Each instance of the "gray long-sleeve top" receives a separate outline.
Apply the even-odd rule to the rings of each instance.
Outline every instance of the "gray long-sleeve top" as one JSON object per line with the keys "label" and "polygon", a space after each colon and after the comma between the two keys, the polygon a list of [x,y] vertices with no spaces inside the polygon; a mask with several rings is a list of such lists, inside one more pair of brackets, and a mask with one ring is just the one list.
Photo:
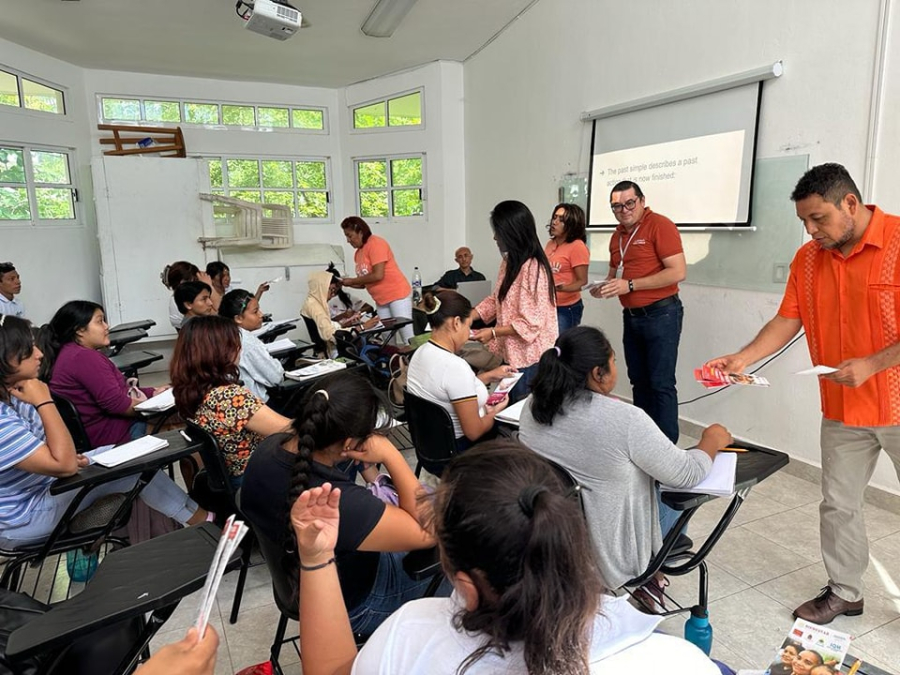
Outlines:
{"label": "gray long-sleeve top", "polygon": [[268,400],[268,393],[265,387],[271,387],[280,383],[284,375],[284,370],[280,362],[269,354],[265,345],[254,335],[241,327],[240,331],[242,345],[239,366],[241,379],[246,387],[264,402]]}
{"label": "gray long-sleeve top", "polygon": [[682,450],[670,441],[643,410],[619,400],[587,391],[586,396],[566,405],[563,414],[556,416],[551,426],[538,424],[531,415],[529,398],[520,417],[520,440],[528,447],[566,468],[580,484],[588,488],[582,492],[588,525],[605,583],[609,589],[616,589],[645,570],[654,552],[661,547],[661,532],[654,481],[675,487],[692,487],[707,476],[713,464],[709,456],[699,449]]}

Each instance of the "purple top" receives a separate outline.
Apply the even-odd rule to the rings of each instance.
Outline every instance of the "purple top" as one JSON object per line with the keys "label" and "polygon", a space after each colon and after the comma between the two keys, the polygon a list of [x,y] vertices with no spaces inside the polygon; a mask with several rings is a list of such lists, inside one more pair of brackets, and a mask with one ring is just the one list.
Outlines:
{"label": "purple top", "polygon": [[[70,342],[63,346],[54,365],[49,385],[52,392],[71,401],[79,413],[92,447],[130,441],[129,429],[136,419],[127,415],[131,403],[125,378],[110,359],[98,351]],[[152,396],[152,389],[144,388],[146,395]]]}

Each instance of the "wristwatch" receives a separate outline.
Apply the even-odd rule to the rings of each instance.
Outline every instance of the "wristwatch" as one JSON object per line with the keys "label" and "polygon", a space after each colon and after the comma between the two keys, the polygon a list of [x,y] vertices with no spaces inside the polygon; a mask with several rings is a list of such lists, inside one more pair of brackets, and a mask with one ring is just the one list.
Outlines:
{"label": "wristwatch", "polygon": [[633,280],[628,280],[628,289],[629,293],[634,291],[634,287]]}

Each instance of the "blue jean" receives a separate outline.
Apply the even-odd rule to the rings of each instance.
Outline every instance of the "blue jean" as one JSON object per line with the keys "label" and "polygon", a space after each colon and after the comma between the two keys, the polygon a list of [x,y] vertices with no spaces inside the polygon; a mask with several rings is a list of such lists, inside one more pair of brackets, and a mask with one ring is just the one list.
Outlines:
{"label": "blue jean", "polygon": [[132,424],[129,429],[129,434],[130,440],[136,440],[146,435],[148,426],[146,422],[138,420],[133,423]]}
{"label": "blue jean", "polygon": [[632,316],[624,312],[623,345],[629,380],[632,386],[634,404],[644,410],[654,421],[660,429],[674,444],[679,438],[676,369],[679,344],[683,320],[683,306],[679,299],[671,304],[649,310],[645,316]]}
{"label": "blue jean", "polygon": [[[353,633],[365,636],[371,635],[383,621],[406,602],[422,597],[432,579],[414,580],[403,571],[402,562],[405,552],[381,552],[378,568],[373,586],[367,598],[359,605],[348,613]],[[445,577],[435,594],[436,597],[448,597],[452,591],[452,585]]]}
{"label": "blue jean", "polygon": [[525,398],[530,394],[530,386],[537,373],[538,364],[536,363],[526,367],[518,369],[523,375],[517,382],[508,395],[510,406]]}
{"label": "blue jean", "polygon": [[584,305],[582,300],[579,300],[575,303],[568,306],[557,306],[558,329],[560,335],[566,330],[580,325],[583,315]]}

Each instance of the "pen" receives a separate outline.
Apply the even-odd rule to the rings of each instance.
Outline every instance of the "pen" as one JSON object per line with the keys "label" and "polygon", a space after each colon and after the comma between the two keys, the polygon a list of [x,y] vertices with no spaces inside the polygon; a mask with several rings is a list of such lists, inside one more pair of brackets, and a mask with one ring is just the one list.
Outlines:
{"label": "pen", "polygon": [[192,441],[191,437],[182,429],[183,430],[179,430],[180,435],[189,443],[193,442]]}
{"label": "pen", "polygon": [[749,449],[745,448],[732,447],[728,447],[722,448],[721,451],[734,452],[749,452]]}
{"label": "pen", "polygon": [[859,669],[862,663],[858,658],[851,668],[848,673],[848,675],[855,675]]}

